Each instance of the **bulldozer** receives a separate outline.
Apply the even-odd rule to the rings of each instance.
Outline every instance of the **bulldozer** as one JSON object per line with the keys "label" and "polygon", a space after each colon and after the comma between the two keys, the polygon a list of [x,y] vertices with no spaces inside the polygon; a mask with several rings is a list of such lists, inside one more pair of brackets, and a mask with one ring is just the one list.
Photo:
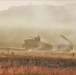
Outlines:
{"label": "bulldozer", "polygon": [[23,43],[22,47],[27,50],[31,49],[34,50],[34,49],[37,50],[52,50],[53,48],[53,46],[52,45],[41,41],[41,39],[39,35],[36,37],[31,38],[33,39],[28,39],[24,40],[24,45]]}
{"label": "bulldozer", "polygon": [[66,40],[69,44],[67,46],[66,44],[58,45],[58,49],[56,49],[60,51],[64,51],[68,52],[72,50],[73,50],[73,43],[64,36],[63,35],[59,35]]}

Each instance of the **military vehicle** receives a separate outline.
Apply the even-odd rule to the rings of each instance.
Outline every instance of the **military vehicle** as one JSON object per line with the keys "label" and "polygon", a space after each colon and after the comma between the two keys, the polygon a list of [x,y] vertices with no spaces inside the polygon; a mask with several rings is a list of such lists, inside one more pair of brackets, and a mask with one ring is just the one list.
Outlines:
{"label": "military vehicle", "polygon": [[41,41],[41,39],[39,35],[38,36],[31,39],[28,39],[24,40],[24,45],[23,43],[22,47],[27,50],[31,49],[34,50],[34,49],[37,50],[52,50],[53,48],[53,46],[52,45]]}
{"label": "military vehicle", "polygon": [[56,50],[65,51],[67,52],[73,50],[73,46],[72,42],[62,35],[59,35],[66,40],[69,44],[65,45],[67,44],[58,45],[58,49]]}

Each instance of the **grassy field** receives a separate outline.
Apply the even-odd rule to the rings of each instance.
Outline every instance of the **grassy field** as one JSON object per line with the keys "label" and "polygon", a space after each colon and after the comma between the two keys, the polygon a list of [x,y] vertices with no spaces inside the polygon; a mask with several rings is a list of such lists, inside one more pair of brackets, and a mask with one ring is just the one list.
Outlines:
{"label": "grassy field", "polygon": [[6,54],[0,55],[0,75],[76,75],[76,55],[75,53],[73,57],[73,54],[63,53],[58,53],[42,52],[27,52],[27,51],[23,54]]}
{"label": "grassy field", "polygon": [[0,75],[76,75],[76,68],[49,68],[43,67],[33,66],[29,65],[31,66],[23,66],[17,67],[19,66],[14,65],[14,67],[2,67],[0,66],[1,67],[0,70]]}

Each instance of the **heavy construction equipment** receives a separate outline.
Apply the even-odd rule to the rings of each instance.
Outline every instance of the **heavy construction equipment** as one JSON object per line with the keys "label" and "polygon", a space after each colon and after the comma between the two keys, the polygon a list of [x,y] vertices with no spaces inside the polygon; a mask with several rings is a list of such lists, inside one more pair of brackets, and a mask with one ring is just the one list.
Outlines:
{"label": "heavy construction equipment", "polygon": [[63,35],[59,35],[66,40],[69,44],[65,45],[67,44],[59,45],[58,46],[58,50],[66,51],[70,51],[73,50],[73,43],[68,39],[64,36]]}
{"label": "heavy construction equipment", "polygon": [[39,35],[38,36],[31,39],[28,39],[24,40],[24,44],[21,46],[27,50],[31,49],[34,50],[34,49],[37,50],[52,50],[53,46],[52,45],[41,41],[41,39]]}

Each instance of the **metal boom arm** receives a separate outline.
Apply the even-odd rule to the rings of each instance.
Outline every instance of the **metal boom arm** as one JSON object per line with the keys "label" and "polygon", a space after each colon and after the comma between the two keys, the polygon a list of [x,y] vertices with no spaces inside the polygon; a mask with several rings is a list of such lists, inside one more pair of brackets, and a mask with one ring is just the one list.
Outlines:
{"label": "metal boom arm", "polygon": [[62,35],[59,35],[62,37],[70,43],[72,44],[72,42]]}

